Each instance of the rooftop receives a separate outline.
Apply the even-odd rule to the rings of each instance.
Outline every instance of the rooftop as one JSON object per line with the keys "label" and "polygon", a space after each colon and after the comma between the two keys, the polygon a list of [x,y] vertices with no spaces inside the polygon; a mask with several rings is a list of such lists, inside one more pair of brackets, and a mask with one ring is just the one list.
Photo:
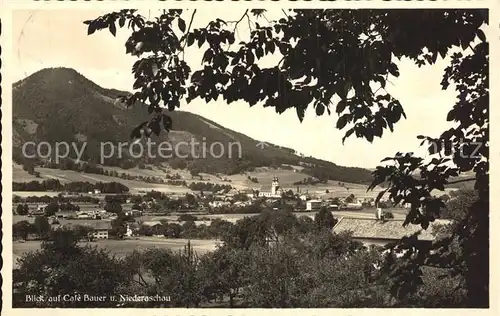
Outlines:
{"label": "rooftop", "polygon": [[351,218],[347,217],[341,217],[339,221],[332,230],[334,232],[340,232],[351,231],[354,238],[392,239],[397,240],[405,236],[409,236],[421,230],[421,234],[417,237],[421,240],[433,240],[436,238],[432,233],[432,227],[450,223],[449,221],[443,220],[437,220],[429,225],[428,230],[423,230],[420,225],[409,224],[405,227],[403,227],[404,220],[399,220],[393,219],[383,222],[372,219]]}
{"label": "rooftop", "polygon": [[144,221],[142,224],[146,226],[150,226],[151,227],[159,225],[161,225],[163,224],[159,221]]}

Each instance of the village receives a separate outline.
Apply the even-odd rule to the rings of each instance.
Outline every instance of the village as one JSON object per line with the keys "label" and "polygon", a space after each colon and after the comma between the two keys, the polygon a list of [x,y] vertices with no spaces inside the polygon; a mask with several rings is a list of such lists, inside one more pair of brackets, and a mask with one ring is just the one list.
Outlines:
{"label": "village", "polygon": [[[298,216],[305,216],[313,219],[320,210],[325,209],[338,219],[338,224],[333,231],[349,231],[366,244],[381,244],[414,233],[415,229],[402,227],[402,223],[407,211],[407,206],[393,206],[387,200],[381,199],[376,206],[374,198],[357,198],[352,194],[348,196],[337,196],[327,191],[317,192],[302,192],[298,186],[295,190],[282,188],[278,177],[273,177],[270,185],[264,186],[260,190],[250,189],[239,190],[226,188],[219,191],[193,191],[182,194],[168,194],[152,191],[141,194],[105,194],[96,189],[87,193],[61,192],[55,202],[45,203],[25,203],[34,199],[26,198],[13,206],[18,210],[24,209],[20,205],[27,207],[29,211],[17,212],[15,222],[26,221],[33,224],[37,216],[47,218],[52,230],[61,229],[80,229],[85,226],[88,231],[88,241],[97,241],[105,239],[137,239],[141,237],[154,237],[158,240],[168,238],[216,239],[214,234],[186,234],[179,231],[203,231],[217,221],[224,221],[233,224],[246,217],[258,215],[266,210],[271,211],[287,210]],[[385,218],[384,222],[392,222],[381,229],[377,225],[381,218]],[[93,203],[74,202],[83,198],[92,199]],[[432,239],[432,234],[428,233],[425,238]]]}

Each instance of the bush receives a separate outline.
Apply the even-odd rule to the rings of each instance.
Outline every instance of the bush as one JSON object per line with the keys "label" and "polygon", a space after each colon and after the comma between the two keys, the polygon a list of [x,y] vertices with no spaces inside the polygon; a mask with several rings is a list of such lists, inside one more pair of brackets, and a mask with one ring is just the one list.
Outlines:
{"label": "bush", "polygon": [[197,221],[198,220],[197,217],[190,214],[183,214],[179,216],[178,221],[183,222],[193,221]]}
{"label": "bush", "polygon": [[383,213],[384,219],[394,219],[394,216],[392,212],[386,211],[384,212]]}
{"label": "bush", "polygon": [[48,217],[55,215],[59,210],[59,204],[58,206],[57,202],[50,202],[46,207],[44,211],[44,215]]}
{"label": "bush", "polygon": [[35,233],[36,229],[34,225],[25,220],[13,224],[12,228],[13,232],[13,237],[25,240],[27,239],[30,233]]}
{"label": "bush", "polygon": [[29,212],[29,208],[27,204],[18,204],[16,209],[16,213],[19,215],[27,215]]}

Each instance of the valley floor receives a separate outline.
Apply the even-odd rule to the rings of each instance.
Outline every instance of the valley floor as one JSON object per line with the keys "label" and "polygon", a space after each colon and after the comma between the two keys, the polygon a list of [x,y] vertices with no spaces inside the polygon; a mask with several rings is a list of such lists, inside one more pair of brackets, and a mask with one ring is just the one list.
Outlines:
{"label": "valley floor", "polygon": [[[107,249],[110,253],[120,257],[124,257],[128,254],[132,253],[134,250],[141,251],[154,247],[168,249],[175,251],[181,250],[187,245],[188,241],[187,239],[172,239],[161,237],[136,237],[134,238],[120,240],[110,239],[104,240],[100,240],[93,242],[82,242],[81,245],[97,246],[99,248]],[[41,245],[41,241],[27,241],[25,242],[13,241],[13,266],[15,269],[17,261],[23,254],[34,251],[39,250]],[[220,241],[216,240],[189,240],[195,252],[202,254],[215,250]]]}

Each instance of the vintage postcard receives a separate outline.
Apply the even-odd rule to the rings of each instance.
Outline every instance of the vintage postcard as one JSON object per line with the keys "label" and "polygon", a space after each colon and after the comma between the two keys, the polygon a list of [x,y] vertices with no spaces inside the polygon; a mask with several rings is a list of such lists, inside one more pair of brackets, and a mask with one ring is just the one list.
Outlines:
{"label": "vintage postcard", "polygon": [[490,165],[490,136],[496,137],[489,124],[497,114],[491,110],[490,85],[498,85],[498,75],[490,76],[490,69],[498,69],[498,5],[497,1],[387,2],[378,1],[314,2],[181,2],[53,2],[5,1],[1,4],[2,152],[3,302],[6,315],[52,314],[111,314],[181,315],[294,313],[355,315],[383,308],[386,314],[434,312],[498,314],[498,277],[494,253],[499,217],[490,212],[490,202],[499,205],[495,193],[490,198]]}

